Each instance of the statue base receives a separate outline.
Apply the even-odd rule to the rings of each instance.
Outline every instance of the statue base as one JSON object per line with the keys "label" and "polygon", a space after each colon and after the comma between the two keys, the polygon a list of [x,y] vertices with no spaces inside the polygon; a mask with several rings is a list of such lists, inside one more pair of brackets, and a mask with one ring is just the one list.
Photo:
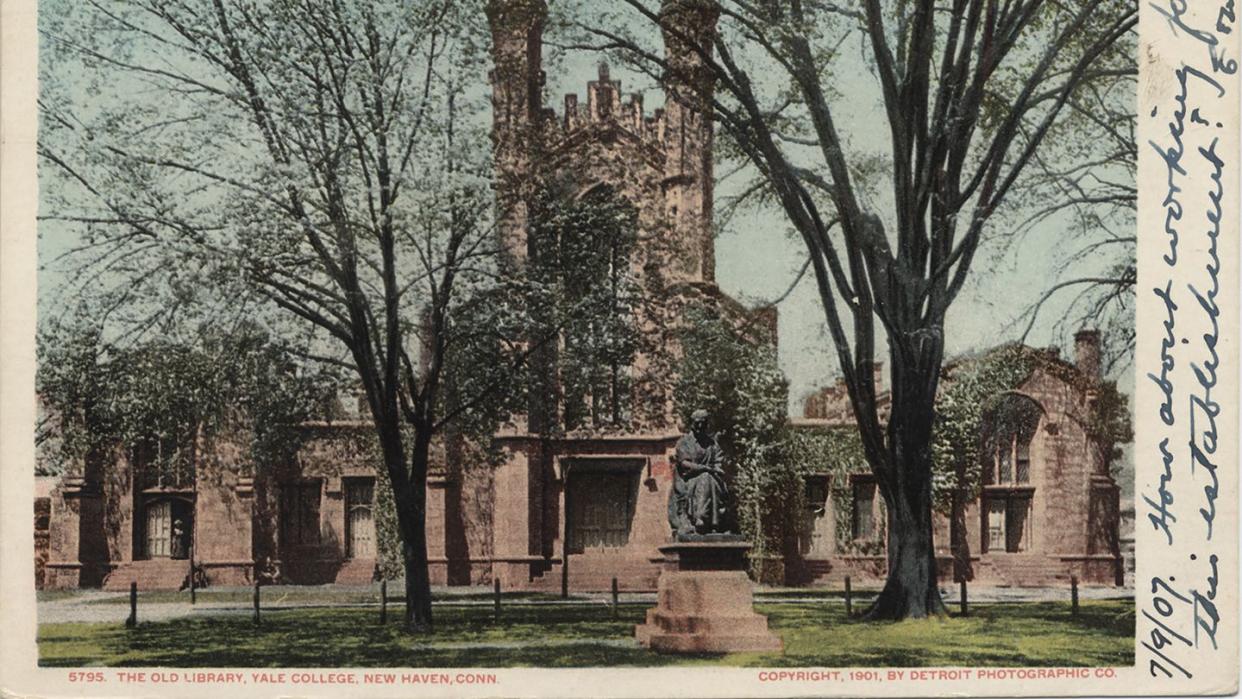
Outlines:
{"label": "statue base", "polygon": [[745,554],[752,546],[744,541],[707,541],[703,542],[679,542],[660,547],[664,561],[658,584],[658,605],[647,612],[647,622],[636,627],[635,635],[639,643],[658,652],[686,654],[781,651],[783,646],[780,639],[767,628],[767,618],[754,612],[751,582],[745,572]]}

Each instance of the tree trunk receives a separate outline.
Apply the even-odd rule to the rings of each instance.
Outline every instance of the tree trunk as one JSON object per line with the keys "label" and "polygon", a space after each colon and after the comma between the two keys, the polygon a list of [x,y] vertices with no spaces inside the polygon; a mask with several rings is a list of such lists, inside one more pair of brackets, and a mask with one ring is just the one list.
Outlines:
{"label": "tree trunk", "polygon": [[877,472],[877,481],[887,508],[887,552],[888,570],[885,586],[865,615],[870,620],[919,618],[947,613],[937,586],[937,568],[933,538],[932,515],[933,508],[931,443],[934,420],[934,401],[939,375],[941,356],[939,342],[921,342],[917,353],[908,348],[892,351],[891,390],[891,409],[888,426],[889,464]]}
{"label": "tree trunk", "polygon": [[420,534],[417,538],[407,534],[407,540],[403,545],[406,602],[404,620],[408,630],[415,633],[431,632],[433,625],[431,595],[425,537]]}
{"label": "tree trunk", "polygon": [[419,435],[415,437],[411,459],[413,467],[407,492],[398,497],[398,521],[402,532],[406,603],[404,620],[408,630],[415,633],[430,632],[433,628],[432,605],[426,539],[426,482],[429,454],[429,438]]}
{"label": "tree trunk", "polygon": [[937,586],[936,563],[932,531],[930,484],[930,478],[924,488],[912,483],[907,487],[900,486],[891,494],[884,492],[888,515],[887,548],[888,570],[885,586],[865,615],[867,620],[897,620],[907,618],[920,618],[947,613]]}

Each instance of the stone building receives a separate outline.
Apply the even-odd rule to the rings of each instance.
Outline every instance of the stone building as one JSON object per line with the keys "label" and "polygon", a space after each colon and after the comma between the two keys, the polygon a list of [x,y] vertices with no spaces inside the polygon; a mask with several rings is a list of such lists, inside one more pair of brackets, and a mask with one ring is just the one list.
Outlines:
{"label": "stone building", "polygon": [[712,95],[697,54],[673,35],[706,45],[717,19],[714,6],[693,0],[666,2],[662,12],[678,31],[665,35],[669,68],[663,108],[646,113],[641,95],[625,95],[604,64],[583,95],[566,95],[559,113],[543,101],[542,34],[547,9],[543,0],[495,0],[487,6],[496,64],[491,76],[494,109],[493,135],[501,235],[511,264],[533,268],[548,238],[536,230],[547,191],[567,200],[613,200],[632,210],[635,244],[627,258],[612,258],[636,289],[628,320],[637,331],[636,351],[626,364],[610,368],[623,381],[574,390],[565,360],[579,338],[566,337],[559,346],[533,361],[544,372],[546,391],[533,390],[528,409],[494,438],[501,455],[495,468],[478,468],[467,448],[449,449],[443,476],[430,492],[432,583],[476,584],[497,578],[505,588],[606,589],[615,576],[623,589],[653,589],[659,572],[657,547],[668,539],[667,500],[672,478],[670,455],[683,425],[671,398],[677,327],[688,307],[707,308],[719,316],[757,328],[764,341],[774,341],[776,317],[772,311],[751,312],[723,294],[715,284],[712,227],[712,125],[702,109]]}
{"label": "stone building", "polygon": [[[543,103],[542,31],[547,11],[543,0],[495,0],[486,8],[493,38],[494,151],[500,236],[508,265],[535,270],[548,234],[537,230],[552,191],[560,200],[609,202],[629,210],[631,245],[610,259],[601,272],[626,279],[637,296],[627,302],[637,341],[625,364],[610,366],[611,382],[575,384],[564,360],[582,338],[566,338],[531,357],[539,378],[526,410],[505,425],[489,449],[453,441],[428,483],[428,540],[433,584],[473,584],[498,580],[507,588],[603,587],[617,576],[623,588],[653,588],[658,573],[657,546],[667,539],[666,504],[672,477],[669,456],[682,428],[671,399],[678,322],[692,305],[748,327],[751,334],[775,342],[775,312],[751,312],[720,292],[714,281],[712,229],[712,126],[701,107],[711,98],[697,52],[681,41],[705,41],[717,21],[714,6],[694,0],[667,2],[663,11],[676,30],[667,39],[668,76],[664,106],[648,114],[639,95],[625,95],[604,64],[583,97],[567,95],[560,114]],[[210,583],[246,583],[258,575],[293,583],[369,581],[375,568],[376,473],[364,450],[346,446],[367,435],[367,422],[339,420],[307,427],[306,443],[292,463],[248,465],[228,438],[196,445],[178,478],[167,478],[140,449],[125,448],[74,469],[50,495],[53,522],[45,582],[50,587],[183,585],[192,560]]]}
{"label": "stone building", "polygon": [[48,588],[97,587],[126,590],[132,580],[142,589],[175,589],[188,586],[191,563],[196,570],[198,584],[245,585],[256,580],[308,584],[332,583],[361,584],[372,582],[376,568],[376,462],[367,448],[370,424],[356,418],[300,425],[302,447],[294,458],[261,465],[253,464],[241,446],[245,436],[232,433],[200,437],[173,462],[158,460],[149,445],[121,447],[67,468],[42,504],[50,511],[41,585]]}
{"label": "stone building", "polygon": [[[1119,488],[1110,472],[1108,453],[1112,446],[1095,434],[1091,427],[1101,392],[1099,332],[1087,329],[1077,333],[1075,362],[1063,361],[1056,351],[1007,346],[1032,367],[1022,383],[987,399],[982,421],[978,496],[965,498],[952,511],[933,515],[935,544],[941,580],[965,578],[987,584],[1030,586],[1068,584],[1072,576],[1085,584],[1123,585],[1125,568],[1119,538]],[[806,477],[807,508],[800,542],[786,549],[788,576],[801,585],[838,581],[848,575],[855,580],[882,579],[885,566],[883,551],[884,506],[872,474],[857,468],[846,475],[816,474]],[[808,397],[798,427],[810,430],[854,430],[854,423],[844,385],[837,384]],[[954,363],[948,364],[942,390],[952,382]],[[888,394],[881,393],[879,409],[883,420]]]}
{"label": "stone building", "polygon": [[[775,342],[776,316],[772,310],[751,311],[723,294],[715,284],[712,229],[712,125],[702,108],[711,93],[697,52],[682,41],[704,42],[717,21],[713,5],[695,0],[666,0],[662,12],[678,31],[667,34],[664,107],[647,112],[639,95],[625,96],[604,65],[583,96],[567,95],[559,113],[545,104],[541,58],[544,0],[494,0],[487,5],[496,65],[491,75],[499,230],[508,265],[536,270],[548,236],[538,228],[553,192],[563,201],[607,201],[630,210],[629,246],[619,246],[598,273],[627,279],[636,291],[628,317],[638,336],[632,355],[605,368],[604,379],[579,381],[566,372],[578,338],[564,338],[531,356],[539,378],[523,413],[512,416],[487,447],[454,440],[442,447],[428,485],[427,534],[433,585],[501,584],[506,589],[606,589],[615,576],[623,590],[655,589],[660,547],[668,538],[667,500],[672,481],[671,453],[683,427],[672,397],[678,325],[688,308],[701,307],[749,332],[753,341]],[[44,586],[172,588],[187,584],[192,562],[200,581],[213,585],[248,584],[257,578],[288,583],[368,583],[376,573],[381,484],[367,443],[372,427],[355,412],[352,417],[303,425],[303,447],[291,458],[260,466],[248,462],[237,438],[202,438],[182,455],[182,468],[159,467],[159,445],[120,448],[72,468],[50,492]],[[1087,457],[1088,446],[1071,419],[1091,398],[1052,375],[1037,372],[1015,397],[1039,407],[1035,431],[1015,444],[1010,460],[1024,476],[998,476],[966,516],[966,538],[983,546],[970,554],[976,577],[1018,584],[1052,582],[1072,572],[1089,581],[1111,582],[1115,547],[1116,487]],[[790,550],[789,581],[820,584],[844,574],[881,576],[883,563],[878,546],[848,547],[824,524],[837,518],[827,493],[847,486],[853,494],[854,540],[875,541],[878,507],[875,489],[861,472],[844,484],[814,475],[806,484],[815,505]],[[808,406],[807,429],[846,427],[831,389]],[[940,522],[938,541],[949,542],[948,522]],[[1054,530],[1049,521],[1076,523]]]}

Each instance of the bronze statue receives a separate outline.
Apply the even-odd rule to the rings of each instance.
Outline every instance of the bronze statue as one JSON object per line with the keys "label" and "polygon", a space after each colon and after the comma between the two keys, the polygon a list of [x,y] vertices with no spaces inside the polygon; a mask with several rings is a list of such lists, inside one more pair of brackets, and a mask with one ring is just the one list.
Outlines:
{"label": "bronze statue", "polygon": [[669,499],[669,520],[675,536],[679,540],[693,539],[700,535],[729,532],[728,509],[729,492],[724,479],[722,451],[714,435],[707,431],[707,411],[697,410],[690,416],[690,431],[677,442],[674,457],[674,483]]}

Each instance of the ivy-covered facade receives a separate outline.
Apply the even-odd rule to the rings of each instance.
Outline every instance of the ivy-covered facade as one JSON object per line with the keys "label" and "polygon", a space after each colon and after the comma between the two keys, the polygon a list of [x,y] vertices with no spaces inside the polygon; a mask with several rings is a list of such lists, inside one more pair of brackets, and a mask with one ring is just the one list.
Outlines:
{"label": "ivy-covered facade", "polygon": [[[307,420],[256,450],[253,429],[201,427],[179,460],[161,457],[159,440],[142,440],[64,463],[39,499],[47,524],[39,530],[42,587],[174,588],[185,585],[192,566],[201,585],[251,584],[254,580],[297,584],[362,583],[399,575],[400,561],[390,494],[376,471],[378,459],[369,426],[346,400],[329,411],[334,418]],[[1117,447],[1131,439],[1125,398],[1097,375],[1098,334],[1079,333],[1075,362],[1063,361],[1054,351],[1010,345],[948,364],[937,405],[935,538],[942,580],[1020,586],[1120,584],[1122,569],[1118,540]],[[512,463],[521,436],[501,433],[493,440],[454,439],[436,455],[437,471],[430,481],[428,526],[433,578],[438,584],[479,585],[499,578],[507,589],[606,590],[615,576],[623,589],[653,589],[668,532],[665,509],[675,431],[665,436],[607,433],[569,434],[544,442],[553,458],[542,490],[532,492],[530,478],[514,479]],[[705,315],[684,328],[673,406],[716,405],[715,423],[727,451],[740,525],[752,543],[752,574],[766,583],[839,586],[847,575],[858,586],[884,579],[884,507],[864,459],[842,386],[833,386],[806,398],[803,417],[785,417],[785,389],[769,336],[739,336],[729,314]],[[554,527],[516,529],[505,500],[516,501]],[[524,556],[504,553],[505,538],[546,545]],[[52,440],[42,452],[55,456],[69,448]]]}
{"label": "ivy-covered facade", "polygon": [[[941,581],[967,580],[1009,586],[1068,585],[1072,578],[1089,585],[1122,585],[1124,569],[1119,543],[1120,490],[1116,478],[1120,446],[1131,439],[1126,401],[1113,384],[1100,379],[1099,332],[1085,329],[1077,334],[1074,361],[1064,361],[1056,350],[1007,345],[948,364],[937,403],[934,486],[935,490],[934,537]],[[787,579],[794,584],[837,584],[848,575],[855,581],[882,581],[885,570],[883,503],[861,456],[844,387],[836,385],[809,396],[795,427],[826,443],[842,445],[826,467],[806,475],[804,523],[796,545],[787,549]]]}
{"label": "ivy-covered facade", "polygon": [[[723,294],[715,283],[712,232],[712,125],[699,87],[667,85],[663,108],[650,112],[602,67],[582,98],[569,94],[558,111],[545,104],[541,33],[548,14],[543,0],[496,0],[487,4],[496,64],[491,74],[498,236],[504,262],[532,282],[525,298],[503,300],[527,308],[532,322],[527,363],[512,392],[496,391],[495,425],[445,430],[428,484],[426,514],[430,577],[434,584],[485,584],[497,579],[505,588],[607,588],[615,576],[623,589],[652,588],[659,573],[659,547],[668,538],[667,500],[673,477],[670,455],[682,432],[683,407],[675,399],[681,335],[694,308],[771,347],[775,338],[775,312],[750,310]],[[53,584],[178,584],[193,560],[210,584],[265,578],[287,582],[364,581],[393,571],[395,536],[384,480],[375,478],[376,458],[354,442],[367,442],[363,420],[303,421],[297,448],[290,457],[252,463],[224,438],[200,443],[202,454],[227,461],[198,469],[189,491],[137,488],[132,484],[147,468],[121,451],[104,455],[77,490],[70,479],[52,500],[54,543],[47,569],[62,566]],[[667,55],[679,75],[701,75],[699,54],[683,42],[710,36],[715,17],[687,3],[668,38]],[[165,513],[162,498],[187,503]],[[75,563],[92,572],[74,576]]]}
{"label": "ivy-covered facade", "polygon": [[[881,498],[867,473],[841,386],[811,397],[801,419],[786,415],[788,386],[776,362],[776,312],[748,309],[721,292],[714,280],[712,122],[704,114],[706,90],[667,85],[664,108],[649,113],[602,68],[582,99],[568,94],[559,114],[543,103],[542,30],[547,10],[543,0],[493,0],[488,7],[495,57],[492,79],[498,234],[507,263],[525,271],[545,296],[525,298],[534,324],[524,376],[494,402],[494,423],[447,430],[437,445],[425,506],[431,583],[554,590],[654,589],[662,560],[659,547],[668,541],[667,502],[673,479],[672,452],[691,410],[708,409],[727,455],[740,528],[752,543],[752,574],[768,583],[833,584],[842,577],[883,580],[885,523]],[[178,587],[194,569],[203,584],[364,582],[401,573],[391,493],[377,468],[373,428],[351,404],[338,410],[225,430],[181,430],[172,441],[122,433],[94,445],[68,466],[51,494],[44,581],[47,586]],[[1045,584],[1069,579],[1108,584],[1121,564],[1117,551],[1117,488],[1108,468],[1125,409],[1089,365],[1088,342],[1083,341],[1078,367],[1043,352],[1014,347],[947,367],[937,442],[938,527],[943,575],[1016,584]],[[686,2],[665,47],[673,75],[702,76],[699,53],[683,43],[709,35],[715,17]],[[258,426],[266,449],[250,448]]]}

